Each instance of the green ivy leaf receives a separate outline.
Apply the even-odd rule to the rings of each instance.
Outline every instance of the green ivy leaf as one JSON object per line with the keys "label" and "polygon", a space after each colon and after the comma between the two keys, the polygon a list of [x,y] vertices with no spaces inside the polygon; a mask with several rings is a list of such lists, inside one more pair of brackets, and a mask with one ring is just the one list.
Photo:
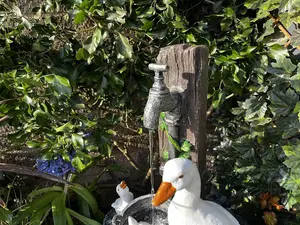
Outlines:
{"label": "green ivy leaf", "polygon": [[251,96],[250,98],[245,101],[242,105],[242,108],[246,110],[245,120],[248,121],[254,121],[252,120],[259,118],[263,118],[265,115],[266,110],[267,112],[267,104],[264,100],[260,98],[260,99],[255,96]]}
{"label": "green ivy leaf", "polygon": [[85,20],[86,16],[84,11],[79,11],[75,16],[74,21],[75,25],[81,24],[84,20]]}
{"label": "green ivy leaf", "polygon": [[191,150],[192,145],[188,140],[184,140],[183,144],[181,146],[181,150],[185,152],[190,152]]}
{"label": "green ivy leaf", "polygon": [[273,91],[269,92],[269,98],[272,104],[271,103],[270,108],[273,114],[276,115],[280,115],[284,116],[288,115],[291,110],[294,109],[296,103],[298,102],[299,98],[297,94],[290,88],[284,93],[280,91]]}
{"label": "green ivy leaf", "polygon": [[84,48],[80,48],[77,52],[76,54],[76,58],[77,60],[81,60],[82,59],[87,60],[89,56],[89,52]]}
{"label": "green ivy leaf", "polygon": [[133,51],[132,47],[129,42],[128,38],[120,34],[119,34],[117,39],[116,42],[116,46],[117,50],[120,54],[126,58],[131,58],[133,53]]}
{"label": "green ivy leaf", "polygon": [[291,60],[285,57],[278,58],[277,56],[276,61],[278,62],[274,63],[271,63],[271,64],[274,68],[283,69],[288,73],[291,73],[298,67],[292,63]]}
{"label": "green ivy leaf", "polygon": [[295,29],[297,30],[293,30],[292,35],[290,40],[291,42],[291,46],[292,44],[295,48],[296,47],[300,45],[300,29]]}
{"label": "green ivy leaf", "polygon": [[73,131],[71,130],[75,127],[74,126],[71,122],[67,122],[67,123],[59,127],[53,129],[57,130],[55,131],[58,132],[62,132],[67,133],[71,131]]}
{"label": "green ivy leaf", "polygon": [[41,147],[41,143],[36,141],[27,141],[26,144],[29,148],[40,148]]}
{"label": "green ivy leaf", "polygon": [[76,168],[76,170],[80,171],[79,172],[83,171],[86,167],[85,163],[84,165],[81,159],[77,156],[74,158],[73,157],[71,164],[72,162],[72,166]]}
{"label": "green ivy leaf", "polygon": [[[96,29],[92,36],[88,38],[86,42],[84,43],[83,48],[86,49],[89,54],[93,54],[96,51],[97,47],[103,43],[102,33],[100,29]],[[84,52],[82,54],[83,57],[85,57]]]}
{"label": "green ivy leaf", "polygon": [[276,124],[281,132],[283,133],[282,136],[282,138],[286,139],[292,137],[300,132],[300,122],[299,122],[297,114],[292,114],[288,116],[276,121]]}
{"label": "green ivy leaf", "polygon": [[76,149],[83,149],[84,147],[84,141],[82,136],[77,134],[72,134],[72,139],[73,147]]}
{"label": "green ivy leaf", "polygon": [[278,44],[276,44],[269,47],[270,52],[270,56],[275,59],[286,58],[284,57],[289,57],[289,54],[287,48],[285,48],[285,47]]}
{"label": "green ivy leaf", "polygon": [[58,96],[62,95],[66,95],[67,96],[71,95],[72,90],[71,89],[70,83],[68,79],[64,77],[57,75],[47,75],[45,76],[44,77],[46,82],[52,85],[53,88],[55,92]]}
{"label": "green ivy leaf", "polygon": [[300,92],[300,75],[299,73],[293,76],[289,79],[292,87],[293,88],[298,92]]}

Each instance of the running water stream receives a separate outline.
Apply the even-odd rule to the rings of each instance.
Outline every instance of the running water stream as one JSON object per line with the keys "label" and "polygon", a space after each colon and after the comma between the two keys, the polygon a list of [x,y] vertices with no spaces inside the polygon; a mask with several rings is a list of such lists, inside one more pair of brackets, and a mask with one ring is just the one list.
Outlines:
{"label": "running water stream", "polygon": [[[149,130],[149,143],[150,159],[150,176],[151,190],[151,194],[154,194],[154,182],[153,165],[154,149],[154,130]],[[154,207],[152,204],[152,210],[151,214],[152,218],[152,225],[155,225],[155,214]]]}

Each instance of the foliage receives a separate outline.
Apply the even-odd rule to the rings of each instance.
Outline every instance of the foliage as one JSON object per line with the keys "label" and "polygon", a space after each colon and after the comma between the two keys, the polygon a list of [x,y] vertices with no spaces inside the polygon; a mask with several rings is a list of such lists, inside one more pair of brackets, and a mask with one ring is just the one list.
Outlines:
{"label": "foliage", "polygon": [[[249,202],[262,191],[269,191],[274,194],[280,194],[286,207],[290,208],[299,202],[298,187],[299,180],[297,164],[297,146],[299,130],[299,72],[298,61],[293,56],[292,48],[287,49],[283,47],[287,40],[283,35],[278,37],[278,32],[268,17],[272,13],[276,18],[280,17],[281,22],[288,28],[292,22],[298,22],[299,17],[296,12],[299,7],[296,3],[295,8],[289,7],[290,1],[264,1],[246,0],[238,4],[221,2],[215,10],[215,14],[209,15],[208,21],[210,25],[208,29],[213,46],[211,67],[210,92],[212,103],[216,110],[212,120],[216,122],[217,129],[221,132],[222,142],[218,149],[218,157],[216,162],[217,172],[217,181],[221,190],[237,199],[245,199]],[[213,20],[218,17],[222,18],[220,25],[213,24]],[[287,191],[283,191],[282,186]]]}
{"label": "foliage", "polygon": [[[48,187],[41,189],[36,190],[32,192],[28,195],[28,203],[22,206],[22,208],[13,216],[11,221],[8,221],[8,224],[19,224],[23,221],[27,221],[31,224],[39,224],[43,223],[51,211],[54,225],[61,224],[73,224],[71,216],[76,218],[84,224],[97,225],[101,224],[97,221],[103,221],[103,214],[99,211],[97,201],[89,191],[81,186],[76,184],[77,185],[65,185],[65,188],[57,186]],[[73,195],[77,194],[79,198],[83,200],[77,202],[78,205],[82,214],[75,212],[70,208],[67,207],[69,202],[68,197]]]}
{"label": "foliage", "polygon": [[[8,123],[18,128],[18,132],[11,136],[13,143],[12,148],[16,148],[26,143],[28,147],[41,149],[42,159],[55,160],[59,154],[66,161],[70,161],[79,173],[99,159],[111,155],[110,129],[124,117],[127,112],[140,112],[140,103],[146,96],[152,79],[148,74],[147,66],[155,57],[161,47],[179,43],[204,44],[209,46],[211,56],[210,65],[209,98],[215,111],[210,120],[221,134],[223,140],[217,150],[218,155],[216,162],[217,173],[216,181],[221,191],[235,198],[237,202],[251,201],[264,190],[280,196],[286,208],[299,207],[299,147],[300,114],[299,91],[300,71],[297,58],[293,56],[294,48],[299,45],[299,30],[294,31],[289,49],[282,46],[288,41],[274,26],[269,17],[270,13],[287,27],[293,22],[299,23],[299,12],[300,6],[297,1],[261,0],[197,1],[199,0],[181,1],[170,0],[154,1],[150,0],[136,1],[115,0],[97,1],[88,0],[78,1],[65,0],[55,2],[50,0],[43,3],[34,10],[34,16],[29,18],[14,3],[1,1],[0,52],[0,123]],[[169,137],[183,154],[189,153],[190,145],[186,140],[181,146]],[[121,113],[104,113],[98,109],[120,109]],[[82,218],[75,212],[69,209],[69,214],[77,218]],[[76,154],[72,161],[68,155],[75,150]],[[6,216],[11,213],[2,210]]]}
{"label": "foliage", "polygon": [[[180,140],[181,144],[171,136],[168,132],[168,126],[166,122],[165,121],[165,114],[166,113],[162,112],[160,114],[160,129],[165,132],[166,135],[171,145],[172,144],[178,152],[178,158],[190,158],[191,151],[192,145],[188,140]],[[163,157],[166,162],[169,158],[169,154],[168,151],[165,150],[163,153]]]}

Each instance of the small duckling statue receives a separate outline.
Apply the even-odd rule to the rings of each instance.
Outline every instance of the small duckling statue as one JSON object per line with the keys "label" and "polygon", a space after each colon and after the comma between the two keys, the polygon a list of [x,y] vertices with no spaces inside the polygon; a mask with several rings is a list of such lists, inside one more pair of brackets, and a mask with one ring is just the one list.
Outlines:
{"label": "small duckling statue", "polygon": [[128,225],[151,225],[149,223],[145,222],[137,222],[133,217],[129,216],[128,217]]}
{"label": "small duckling statue", "polygon": [[126,184],[125,181],[122,181],[121,183],[117,185],[116,190],[117,194],[121,197],[117,199],[116,200],[111,206],[116,209],[115,210],[118,215],[122,215],[121,214],[123,210],[134,198],[133,194],[129,191],[129,189]]}

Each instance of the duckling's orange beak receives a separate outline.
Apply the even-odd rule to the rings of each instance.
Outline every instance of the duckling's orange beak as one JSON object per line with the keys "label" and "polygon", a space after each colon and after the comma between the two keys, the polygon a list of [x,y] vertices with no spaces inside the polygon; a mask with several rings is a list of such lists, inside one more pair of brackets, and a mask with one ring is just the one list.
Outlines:
{"label": "duckling's orange beak", "polygon": [[173,196],[176,191],[176,188],[173,187],[171,183],[166,182],[162,182],[152,201],[152,205],[154,206],[158,206],[160,205],[166,201],[171,197]]}

